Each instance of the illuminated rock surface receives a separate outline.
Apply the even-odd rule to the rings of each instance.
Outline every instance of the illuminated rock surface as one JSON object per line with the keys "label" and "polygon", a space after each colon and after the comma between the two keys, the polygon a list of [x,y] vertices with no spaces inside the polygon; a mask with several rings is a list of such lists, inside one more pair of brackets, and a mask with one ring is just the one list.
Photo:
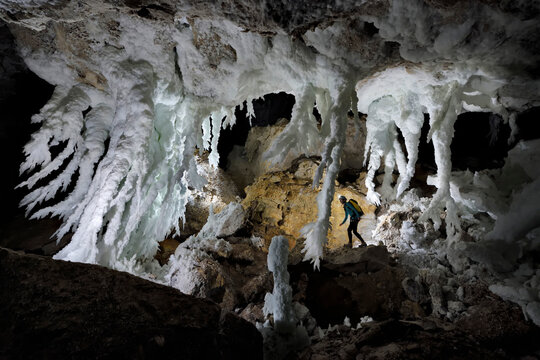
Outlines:
{"label": "illuminated rock surface", "polygon": [[[319,190],[312,190],[311,181],[320,160],[314,159],[301,158],[295,160],[293,167],[283,172],[274,172],[261,176],[251,185],[246,188],[246,196],[243,202],[253,226],[254,233],[265,238],[268,242],[274,235],[286,235],[294,245],[296,239],[301,237],[300,231],[304,224],[312,222],[316,219],[317,211],[314,206]],[[328,247],[333,248],[342,246],[348,242],[347,233],[347,225],[339,226],[345,216],[344,208],[337,199],[338,194],[357,200],[366,214],[359,225],[359,233],[368,241],[372,241],[369,227],[374,221],[374,214],[375,206],[366,202],[362,184],[352,184],[349,186],[337,187],[337,193],[335,198],[332,202],[330,221],[332,228],[328,235]],[[367,229],[364,232],[364,225]]]}

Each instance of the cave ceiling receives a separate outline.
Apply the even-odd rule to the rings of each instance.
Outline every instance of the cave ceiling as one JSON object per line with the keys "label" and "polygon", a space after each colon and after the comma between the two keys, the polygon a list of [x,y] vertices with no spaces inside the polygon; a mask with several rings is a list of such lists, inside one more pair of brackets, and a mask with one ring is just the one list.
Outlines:
{"label": "cave ceiling", "polygon": [[[82,1],[0,0],[0,19],[8,25],[27,68],[55,87],[53,97],[31,121],[43,124],[24,148],[25,158],[20,171],[36,170],[20,185],[30,190],[21,203],[34,218],[57,215],[64,221],[58,236],[74,231],[73,241],[55,257],[114,266],[121,259],[154,256],[158,243],[172,227],[177,229],[192,191],[204,185],[193,157],[196,149],[210,150],[209,163],[217,167],[220,129],[234,124],[234,108],[246,102],[248,117],[253,113],[252,101],[270,93],[286,92],[296,98],[290,122],[265,154],[263,160],[278,164],[301,155],[321,156],[321,163],[314,176],[314,187],[323,182],[316,223],[302,233],[308,237],[306,259],[320,259],[329,223],[330,207],[346,134],[346,118],[351,108],[368,115],[365,157],[368,165],[367,200],[376,205],[408,190],[418,153],[418,145],[425,112],[430,118],[428,141],[433,141],[438,175],[434,199],[420,220],[441,224],[439,210],[448,209],[447,233],[458,233],[460,211],[450,193],[450,144],[457,115],[467,111],[494,112],[512,126],[517,113],[538,105],[540,101],[540,20],[540,3],[525,1],[290,1]],[[60,203],[43,207],[43,202],[50,199],[76,181],[75,189]],[[375,191],[374,175],[383,164],[387,171],[381,193]],[[394,193],[390,185],[394,168],[402,175]],[[397,127],[403,134],[407,155],[397,145]],[[61,168],[60,174],[44,186],[41,180]],[[56,156],[49,150],[60,143],[65,148]],[[322,121],[318,125],[312,113],[315,103]]]}

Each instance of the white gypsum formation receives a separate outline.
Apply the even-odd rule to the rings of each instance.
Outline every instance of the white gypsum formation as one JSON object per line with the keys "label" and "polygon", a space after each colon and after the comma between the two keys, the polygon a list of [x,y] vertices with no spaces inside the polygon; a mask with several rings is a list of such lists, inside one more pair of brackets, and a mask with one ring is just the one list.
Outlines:
{"label": "white gypsum formation", "polygon": [[[348,111],[354,107],[367,115],[368,199],[374,203],[399,197],[409,186],[418,154],[418,143],[425,112],[430,116],[430,139],[434,143],[438,170],[437,193],[423,218],[440,226],[440,211],[446,208],[448,235],[459,230],[459,211],[451,195],[449,147],[457,114],[466,111],[490,111],[508,118],[508,108],[514,113],[538,103],[538,83],[511,70],[536,66],[539,56],[524,56],[525,44],[539,32],[537,19],[522,18],[482,2],[460,3],[461,7],[451,10],[434,7],[422,0],[388,2],[376,13],[351,0],[339,2],[337,13],[327,3],[310,3],[310,13],[297,15],[305,26],[300,35],[292,36],[293,23],[284,28],[256,10],[260,4],[244,1],[247,10],[240,18],[232,12],[187,1],[177,1],[165,11],[148,8],[151,18],[140,17],[130,7],[101,6],[100,1],[80,0],[49,9],[44,2],[38,9],[30,2],[4,1],[0,6],[0,15],[10,23],[22,56],[31,70],[56,87],[53,97],[33,119],[43,125],[25,148],[26,159],[20,171],[33,171],[21,185],[31,190],[22,203],[36,218],[54,214],[64,221],[58,235],[74,232],[72,240],[55,258],[132,269],[133,262],[151,260],[161,239],[177,226],[193,190],[205,186],[193,154],[210,149],[209,162],[216,167],[219,161],[218,146],[221,128],[234,124],[234,107],[247,100],[248,113],[253,114],[252,100],[269,93],[285,92],[296,96],[291,120],[264,157],[278,168],[285,168],[289,161],[301,155],[323,155],[313,185],[323,184],[317,200],[317,220],[302,229],[306,239],[305,258],[318,266],[326,239],[335,178],[340,168]],[[383,163],[386,174],[379,194],[372,179]],[[69,189],[74,188],[55,204],[44,202]],[[396,188],[391,188],[392,173],[396,167],[400,175]],[[369,34],[362,30],[371,23],[379,32]],[[321,116],[320,128],[313,116],[314,105]],[[284,4],[284,11],[294,11],[295,2]],[[404,149],[398,141],[398,128],[404,139]],[[61,149],[59,155],[51,156],[51,148]],[[6,11],[25,16],[7,16]],[[527,12],[518,6],[521,15]]]}
{"label": "white gypsum formation", "polygon": [[282,236],[276,236],[272,238],[267,257],[268,270],[272,272],[274,280],[273,293],[266,293],[263,311],[265,316],[273,315],[274,325],[271,327],[268,320],[264,325],[257,325],[263,336],[265,351],[265,359],[283,359],[288,354],[296,350],[302,349],[308,345],[310,341],[306,328],[300,324],[297,326],[298,320],[294,310],[292,299],[292,289],[289,283],[289,274],[287,270],[289,249],[289,243],[286,237]]}
{"label": "white gypsum formation", "polygon": [[287,270],[288,261],[289,245],[287,238],[281,236],[277,236],[272,239],[268,252],[268,270],[273,273],[274,283],[273,293],[267,293],[265,297],[265,303],[263,311],[265,315],[273,314],[274,320],[274,326],[275,330],[281,333],[292,333],[296,326],[296,320],[292,305],[292,289],[289,284],[289,274]]}
{"label": "white gypsum formation", "polygon": [[352,88],[338,89],[329,97],[333,100],[330,108],[322,113],[329,113],[330,119],[330,133],[325,142],[322,156],[322,160],[315,174],[313,182],[313,188],[318,186],[324,170],[326,170],[326,175],[321,189],[317,197],[318,212],[316,221],[307,225],[302,229],[302,233],[306,238],[305,245],[303,251],[305,254],[304,260],[311,260],[314,264],[314,268],[319,268],[320,264],[320,260],[323,256],[323,248],[327,241],[327,235],[330,224],[329,222],[331,203],[334,197],[335,187],[335,180],[338,174],[340,167],[340,161],[345,139],[345,132],[347,124],[347,113],[350,108],[351,102]]}
{"label": "white gypsum formation", "polygon": [[[404,190],[408,188],[410,180],[414,174],[420,138],[420,133],[424,120],[424,113],[429,115],[430,130],[428,134],[428,140],[433,142],[437,167],[437,177],[434,184],[437,188],[430,205],[422,215],[419,221],[431,220],[437,230],[441,224],[440,212],[446,209],[446,229],[448,237],[453,239],[460,229],[459,211],[450,193],[451,157],[450,146],[454,133],[454,124],[459,114],[472,107],[479,111],[490,111],[501,115],[504,119],[508,119],[507,112],[501,105],[497,97],[497,92],[505,83],[484,72],[464,67],[456,68],[447,66],[440,68],[435,65],[429,68],[406,65],[408,66],[388,69],[358,84],[358,110],[368,114],[367,120],[368,136],[366,142],[366,155],[364,159],[369,160],[366,184],[368,189],[367,200],[380,205],[381,194],[384,200],[392,200],[400,197]],[[385,176],[380,190],[382,194],[375,192],[374,175],[381,165],[381,159],[385,160]],[[391,188],[391,173],[396,170],[400,173],[395,189]],[[406,154],[398,140],[397,128],[404,138]]]}
{"label": "white gypsum formation", "polygon": [[[261,37],[248,33],[240,33],[239,44],[253,43],[251,48],[238,46],[236,67],[222,73],[220,79],[199,78],[201,73],[180,71],[202,61],[202,56],[187,39],[187,30],[176,34],[177,47],[165,57],[151,56],[162,49],[150,47],[144,55],[148,60],[133,60],[133,54],[108,47],[101,48],[100,71],[108,81],[103,89],[77,84],[69,74],[62,73],[66,60],[62,58],[43,64],[41,52],[25,50],[29,66],[42,76],[58,84],[54,95],[36,118],[44,124],[25,149],[27,160],[21,167],[21,171],[42,168],[21,185],[32,189],[38,181],[60,168],[62,174],[51,183],[33,190],[23,201],[29,212],[42,202],[51,198],[74,181],[74,189],[61,201],[41,209],[31,215],[36,218],[50,214],[60,216],[65,222],[58,232],[59,238],[71,230],[74,234],[71,241],[55,258],[94,263],[129,270],[134,258],[140,261],[151,260],[157,249],[158,242],[173,228],[178,232],[178,219],[183,218],[185,205],[191,196],[190,188],[201,189],[204,184],[193,156],[196,150],[210,150],[209,162],[216,167],[219,160],[217,148],[221,127],[234,124],[233,109],[236,104],[272,91],[286,91],[295,95],[297,100],[289,126],[266,156],[269,160],[281,164],[287,158],[291,160],[302,154],[317,154],[324,141],[326,150],[318,181],[325,166],[330,168],[331,180],[325,180],[325,204],[332,196],[333,182],[339,168],[339,160],[343,137],[343,122],[350,107],[351,90],[341,89],[339,70],[324,57],[311,54],[305,45],[292,43],[287,36],[276,36],[271,49]],[[316,253],[322,253],[323,236],[318,236],[311,249],[308,258],[316,259]],[[239,29],[227,22],[220,33],[223,38],[237,36]],[[52,160],[49,148],[66,141],[66,148]],[[129,50],[138,46],[135,35],[122,40],[122,45]],[[312,114],[315,103],[324,118],[319,130]],[[319,225],[328,228],[329,207],[321,212]],[[196,80],[199,85],[194,91],[188,91],[186,87]],[[217,96],[222,100],[216,103],[209,99]],[[83,111],[89,108],[89,112],[83,117]],[[254,72],[254,66],[261,70]]]}

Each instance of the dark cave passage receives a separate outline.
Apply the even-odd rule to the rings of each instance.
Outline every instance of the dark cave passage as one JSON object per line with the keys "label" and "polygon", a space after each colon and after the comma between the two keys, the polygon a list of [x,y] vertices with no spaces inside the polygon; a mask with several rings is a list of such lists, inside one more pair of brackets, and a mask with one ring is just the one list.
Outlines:
{"label": "dark cave passage", "polygon": [[540,138],[540,107],[533,107],[519,114],[516,119],[516,124],[519,129],[519,131],[514,140],[514,143],[521,140],[531,140]]}
{"label": "dark cave passage", "polygon": [[[312,263],[304,262],[288,266],[290,281],[296,300],[304,303],[321,328],[325,328],[331,325],[342,324],[346,316],[355,325],[365,316],[369,316],[379,321],[399,316],[399,307],[405,296],[401,286],[402,276],[393,260],[389,255],[385,246],[370,246],[364,249],[340,250],[327,256],[321,263],[320,271],[314,271]],[[348,261],[343,259],[349,257]]]}
{"label": "dark cave passage", "polygon": [[250,120],[247,115],[247,108],[245,103],[241,106],[236,106],[235,111],[236,122],[232,127],[221,129],[220,138],[218,145],[218,150],[220,157],[219,167],[223,169],[227,169],[228,156],[235,145],[244,146],[250,129],[256,126],[266,126],[273,125],[281,118],[291,119],[292,110],[295,103],[295,96],[284,92],[267,94],[260,98],[253,100],[254,117]]}
{"label": "dark cave passage", "polygon": [[[26,188],[16,188],[28,175],[19,176],[19,168],[25,157],[22,149],[41,124],[31,124],[31,116],[39,112],[53,94],[54,87],[40,78],[28,69],[16,51],[13,38],[7,26],[0,26],[0,54],[2,58],[2,70],[0,78],[4,86],[0,87],[0,106],[3,115],[0,124],[0,150],[3,167],[0,186],[0,198],[2,202],[0,217],[0,245],[17,250],[22,249],[29,253],[46,254],[50,255],[57,250],[55,240],[50,238],[62,222],[56,219],[29,220],[25,217],[23,209],[18,206],[24,195],[28,192]],[[61,148],[60,144],[57,149]]]}
{"label": "dark cave passage", "polygon": [[510,126],[504,122],[501,116],[492,113],[480,112],[467,112],[459,115],[454,127],[455,131],[454,137],[451,145],[452,161],[453,170],[464,170],[468,169],[472,171],[487,169],[499,168],[503,166],[509,149],[508,140],[510,133]]}
{"label": "dark cave passage", "polygon": [[[535,107],[517,115],[516,124],[519,130],[513,142],[509,144],[509,139],[511,130],[509,124],[504,122],[500,115],[484,112],[467,112],[459,115],[454,126],[454,136],[450,148],[453,171],[466,170],[477,171],[485,169],[492,169],[502,167],[509,150],[519,141],[540,138],[540,125],[536,120],[540,114],[540,107]],[[424,124],[422,129],[419,147],[418,166],[430,173],[436,173],[437,168],[434,157],[434,151],[432,142],[427,142],[427,135],[429,131],[429,115],[424,113]]]}
{"label": "dark cave passage", "polygon": [[[41,125],[31,123],[31,116],[39,112],[41,108],[51,97],[54,87],[30,71],[25,65],[22,59],[15,52],[9,53],[3,52],[4,58],[4,64],[10,62],[15,65],[7,68],[3,65],[5,71],[2,75],[5,86],[0,87],[0,107],[2,111],[2,121],[0,121],[0,145],[1,159],[4,169],[0,186],[1,192],[0,197],[3,201],[0,217],[2,223],[8,222],[16,214],[21,214],[24,212],[17,206],[25,193],[24,189],[14,189],[23,179],[19,176],[19,166],[24,161],[23,146],[30,140],[31,134],[38,129]],[[0,30],[0,37],[4,43],[8,44],[14,40],[6,26],[2,26]]]}

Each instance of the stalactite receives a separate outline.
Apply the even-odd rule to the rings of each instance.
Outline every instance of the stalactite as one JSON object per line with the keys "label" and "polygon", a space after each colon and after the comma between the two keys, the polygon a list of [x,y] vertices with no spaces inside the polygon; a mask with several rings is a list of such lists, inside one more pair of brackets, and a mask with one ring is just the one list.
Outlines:
{"label": "stalactite", "polygon": [[313,184],[317,186],[324,170],[326,169],[326,173],[321,190],[317,196],[317,220],[313,223],[307,225],[300,231],[306,239],[303,251],[305,253],[304,260],[309,260],[314,263],[314,268],[319,268],[320,264],[320,260],[323,256],[323,248],[327,241],[327,233],[330,225],[329,222],[331,203],[333,201],[335,189],[335,180],[339,172],[341,155],[345,139],[345,133],[347,121],[347,112],[349,111],[351,95],[351,89],[345,87],[338,90],[338,94],[332,94],[333,102],[330,112],[330,125],[331,131],[325,142],[325,147],[322,156],[322,160],[316,172]]}

